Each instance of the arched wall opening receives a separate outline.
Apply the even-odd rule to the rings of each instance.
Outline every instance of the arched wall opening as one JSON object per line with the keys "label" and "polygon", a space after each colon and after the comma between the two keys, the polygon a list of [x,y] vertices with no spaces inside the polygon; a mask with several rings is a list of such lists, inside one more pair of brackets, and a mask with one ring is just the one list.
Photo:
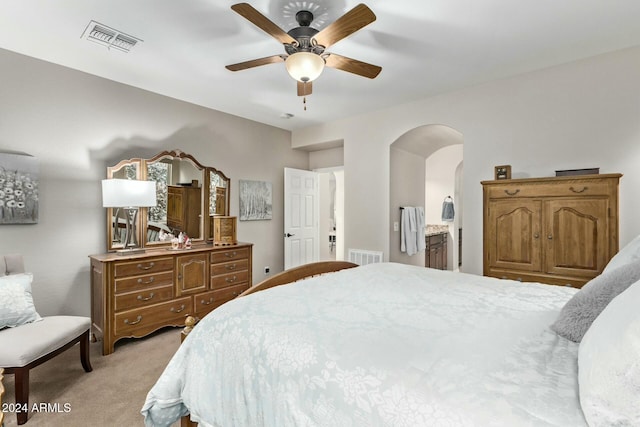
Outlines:
{"label": "arched wall opening", "polygon": [[[393,225],[389,232],[389,261],[425,267],[425,251],[412,255],[401,251],[401,207],[408,206],[424,207],[425,212],[425,225],[430,226],[429,230],[447,230],[447,270],[458,270],[461,251],[460,240],[462,221],[462,178],[463,136],[460,132],[448,126],[439,124],[432,124],[417,127],[406,132],[390,145],[389,216]],[[455,213],[453,221],[443,221],[442,216],[442,204],[448,196],[453,200]]]}

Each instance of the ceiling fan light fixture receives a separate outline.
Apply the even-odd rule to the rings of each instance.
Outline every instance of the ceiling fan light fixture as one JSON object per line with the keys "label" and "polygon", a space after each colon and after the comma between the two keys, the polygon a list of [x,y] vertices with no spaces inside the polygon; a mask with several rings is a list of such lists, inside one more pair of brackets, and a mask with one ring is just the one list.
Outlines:
{"label": "ceiling fan light fixture", "polygon": [[310,82],[319,77],[323,70],[325,65],[324,59],[320,56],[314,53],[308,52],[297,52],[288,56],[285,62],[285,64],[287,71],[292,78],[298,81],[305,82]]}

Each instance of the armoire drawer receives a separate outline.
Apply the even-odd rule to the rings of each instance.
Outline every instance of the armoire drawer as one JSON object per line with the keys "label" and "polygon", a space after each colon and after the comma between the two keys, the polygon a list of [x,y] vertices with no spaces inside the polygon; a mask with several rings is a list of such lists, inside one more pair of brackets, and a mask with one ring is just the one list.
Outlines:
{"label": "armoire drawer", "polygon": [[606,195],[611,191],[609,183],[604,181],[590,180],[578,180],[554,183],[543,183],[534,185],[522,183],[512,183],[501,185],[496,185],[488,189],[488,197],[492,199],[521,197],[553,197],[574,196],[578,195],[587,196]]}

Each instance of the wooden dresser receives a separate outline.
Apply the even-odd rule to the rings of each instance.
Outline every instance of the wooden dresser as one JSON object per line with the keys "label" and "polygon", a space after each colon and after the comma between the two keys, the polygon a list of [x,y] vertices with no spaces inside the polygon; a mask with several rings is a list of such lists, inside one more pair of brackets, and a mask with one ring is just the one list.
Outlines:
{"label": "wooden dresser", "polygon": [[115,341],[127,337],[142,337],[165,326],[183,326],[185,317],[189,315],[201,318],[215,308],[232,299],[252,285],[252,243],[239,243],[235,245],[223,246],[201,245],[188,250],[147,249],[145,253],[122,256],[114,253],[110,253],[90,256],[91,266],[92,331],[96,338],[103,340],[103,355],[113,353]]}
{"label": "wooden dresser", "polygon": [[484,213],[484,275],[526,281],[536,281],[551,284],[580,287],[600,273],[608,262],[618,252],[618,191],[621,174],[590,175],[483,181]]}

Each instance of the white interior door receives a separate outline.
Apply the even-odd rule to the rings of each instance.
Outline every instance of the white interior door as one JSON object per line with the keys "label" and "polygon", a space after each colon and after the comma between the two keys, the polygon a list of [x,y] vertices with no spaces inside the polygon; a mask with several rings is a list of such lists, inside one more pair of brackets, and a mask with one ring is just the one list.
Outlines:
{"label": "white interior door", "polygon": [[285,180],[284,215],[284,250],[285,269],[319,260],[319,178],[316,172],[289,168],[285,168],[284,172]]}

